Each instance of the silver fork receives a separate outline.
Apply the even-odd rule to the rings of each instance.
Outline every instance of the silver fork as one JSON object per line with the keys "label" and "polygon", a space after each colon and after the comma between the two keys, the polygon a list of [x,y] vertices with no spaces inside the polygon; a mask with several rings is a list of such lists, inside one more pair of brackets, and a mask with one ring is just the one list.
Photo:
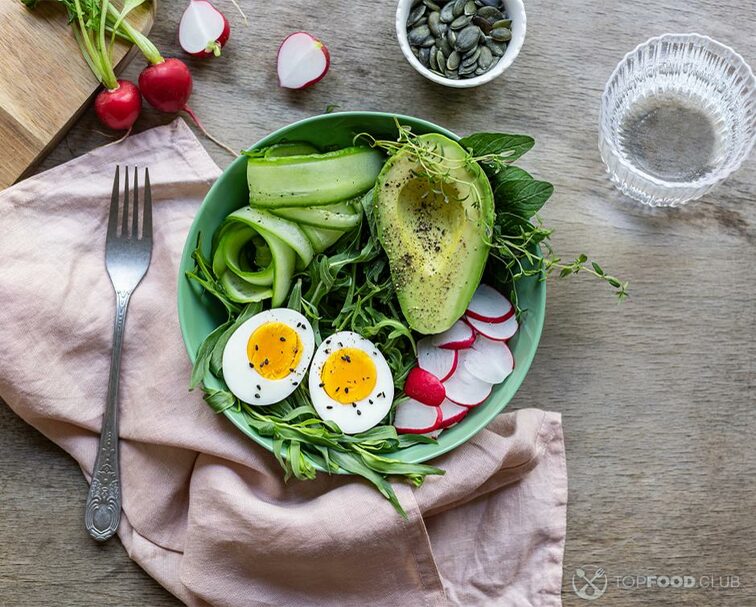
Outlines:
{"label": "silver fork", "polygon": [[106,405],[102,425],[99,447],[85,509],[85,526],[90,535],[98,541],[104,541],[115,535],[120,521],[121,507],[118,437],[118,391],[122,345],[128,304],[131,296],[145,274],[150,264],[152,245],[152,203],[148,168],[145,170],[141,230],[140,225],[139,177],[138,169],[134,168],[134,183],[130,192],[128,167],[124,170],[125,176],[123,199],[119,201],[119,169],[117,166],[110,208],[106,244],[106,267],[116,295],[116,310],[110,371]]}

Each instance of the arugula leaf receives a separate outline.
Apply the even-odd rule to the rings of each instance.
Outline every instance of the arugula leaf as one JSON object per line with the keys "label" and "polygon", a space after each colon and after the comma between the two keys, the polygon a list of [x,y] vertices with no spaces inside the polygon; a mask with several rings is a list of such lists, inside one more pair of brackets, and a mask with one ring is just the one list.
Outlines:
{"label": "arugula leaf", "polygon": [[204,399],[208,404],[216,413],[220,413],[237,405],[237,401],[231,393],[223,390],[204,389]]}
{"label": "arugula leaf", "polygon": [[474,157],[482,157],[492,155],[497,158],[491,159],[509,163],[518,159],[535,146],[535,141],[532,137],[524,135],[499,133],[490,133],[482,132],[472,134],[460,139],[459,143],[472,153]]}
{"label": "arugula leaf", "polygon": [[228,321],[212,331],[200,345],[190,379],[189,389],[192,390],[198,386],[204,379],[210,368],[211,358],[216,345],[221,337],[233,323]]}
{"label": "arugula leaf", "polygon": [[244,322],[262,310],[262,302],[255,302],[247,305],[235,320],[225,323],[226,328],[217,340],[213,348],[210,358],[209,369],[212,374],[217,377],[222,377],[222,362],[223,352],[228,341],[237,328]]}

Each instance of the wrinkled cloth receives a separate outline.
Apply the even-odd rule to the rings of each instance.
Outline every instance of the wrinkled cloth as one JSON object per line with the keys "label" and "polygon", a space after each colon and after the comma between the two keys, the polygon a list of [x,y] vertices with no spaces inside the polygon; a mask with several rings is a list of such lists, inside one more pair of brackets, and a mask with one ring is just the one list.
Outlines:
{"label": "wrinkled cloth", "polygon": [[418,490],[398,481],[394,486],[409,518],[404,521],[373,487],[355,477],[320,475],[315,481],[283,483],[283,474],[271,453],[246,438],[221,415],[214,414],[197,392],[187,391],[190,364],[181,340],[176,307],[177,272],[184,241],[196,210],[219,171],[184,122],[178,121],[92,152],[0,192],[0,396],[22,418],[72,455],[88,479],[95,460],[108,380],[115,298],[104,265],[105,235],[115,165],[150,167],[154,209],[154,245],[150,270],[133,295],[128,313],[120,381],[120,419],[123,514],[118,534],[131,559],[189,606],[353,606],[439,605],[541,607],[560,605],[567,494],[567,480],[560,415],[529,408],[503,414],[468,442],[433,463],[447,470],[444,477],[429,477]]}

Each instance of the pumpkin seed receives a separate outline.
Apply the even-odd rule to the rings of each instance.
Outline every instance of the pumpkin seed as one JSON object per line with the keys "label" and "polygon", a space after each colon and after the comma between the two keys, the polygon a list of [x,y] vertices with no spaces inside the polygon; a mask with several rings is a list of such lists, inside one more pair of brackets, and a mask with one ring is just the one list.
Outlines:
{"label": "pumpkin seed", "polygon": [[472,16],[468,15],[461,15],[451,22],[450,27],[455,30],[459,30],[465,27],[470,24],[472,20]]}
{"label": "pumpkin seed", "polygon": [[447,40],[445,36],[436,39],[436,45],[439,50],[441,50],[445,57],[448,57],[453,51],[453,49]]}
{"label": "pumpkin seed", "polygon": [[429,27],[426,25],[422,25],[412,29],[408,33],[408,40],[410,44],[418,46],[422,45],[425,40],[431,35]]}
{"label": "pumpkin seed", "polygon": [[504,43],[500,44],[495,42],[491,40],[486,40],[486,46],[490,49],[492,54],[496,57],[500,57],[504,55],[506,48],[506,44]]}
{"label": "pumpkin seed", "polygon": [[446,37],[448,42],[451,47],[453,47],[456,45],[457,35],[455,31],[451,29],[450,28],[447,32]]}
{"label": "pumpkin seed", "polygon": [[478,1],[480,6],[497,7],[501,6],[500,5],[501,0],[476,0]]}
{"label": "pumpkin seed", "polygon": [[443,7],[440,12],[440,17],[441,21],[445,23],[449,23],[453,21],[455,17],[453,11],[454,3],[450,2]]}
{"label": "pumpkin seed", "polygon": [[429,47],[434,45],[435,40],[432,35],[429,35],[420,46],[425,47]]}
{"label": "pumpkin seed", "polygon": [[413,8],[422,2],[424,0],[412,0],[411,5]]}
{"label": "pumpkin seed", "polygon": [[451,70],[455,70],[459,67],[461,60],[461,56],[458,51],[453,51],[448,57],[446,64],[447,69]]}
{"label": "pumpkin seed", "polygon": [[477,10],[474,0],[467,0],[464,6],[463,10],[463,14],[472,16],[476,14]]}
{"label": "pumpkin seed", "polygon": [[466,66],[466,67],[461,65],[459,69],[458,68],[458,73],[460,77],[468,75],[474,73],[474,72],[477,68],[477,64],[474,64],[470,66]]}
{"label": "pumpkin seed", "polygon": [[472,23],[478,26],[485,35],[489,34],[491,30],[491,24],[487,20],[483,18],[476,14],[472,19]]}
{"label": "pumpkin seed", "polygon": [[481,31],[476,25],[469,25],[461,30],[456,38],[456,42],[454,46],[458,51],[465,52],[471,50],[474,46],[478,44],[481,33]]}
{"label": "pumpkin seed", "polygon": [[481,51],[480,47],[477,47],[471,51],[469,51],[463,55],[462,60],[463,65],[468,62],[477,62],[479,56]]}
{"label": "pumpkin seed", "polygon": [[440,70],[444,69],[446,63],[446,59],[441,50],[437,50],[436,53],[436,62]]}
{"label": "pumpkin seed", "polygon": [[437,3],[432,1],[433,0],[423,0],[424,5],[433,11],[440,11],[440,7]]}
{"label": "pumpkin seed", "polygon": [[506,42],[512,39],[512,35],[511,30],[503,27],[492,29],[491,36],[494,41],[501,42]]}
{"label": "pumpkin seed", "polygon": [[463,14],[465,5],[468,0],[455,0],[453,7],[453,14],[455,18]]}
{"label": "pumpkin seed", "polygon": [[429,66],[431,70],[437,70],[439,67],[437,61],[437,51],[435,46],[429,49]]}
{"label": "pumpkin seed", "polygon": [[449,79],[454,80],[458,80],[461,78],[456,70],[452,70],[454,71],[450,71],[446,72],[445,76]]}
{"label": "pumpkin seed", "polygon": [[410,27],[416,24],[425,14],[427,8],[424,4],[420,4],[411,10],[408,16],[407,22],[407,26]]}
{"label": "pumpkin seed", "polygon": [[500,20],[495,22],[490,26],[493,28],[504,27],[510,29],[511,29],[512,20],[510,19],[502,19]]}
{"label": "pumpkin seed", "polygon": [[419,57],[419,49],[415,47],[411,47],[411,50],[413,54],[417,57]]}
{"label": "pumpkin seed", "polygon": [[440,31],[441,22],[440,21],[440,13],[436,12],[431,12],[428,18],[428,25],[431,32],[434,36],[438,36],[442,33],[444,33]]}
{"label": "pumpkin seed", "polygon": [[501,11],[497,8],[493,6],[486,6],[480,8],[477,14],[482,17],[492,22],[500,20],[505,18]]}
{"label": "pumpkin seed", "polygon": [[489,70],[487,68],[483,68],[479,67],[475,70],[474,75],[477,76],[484,74]]}
{"label": "pumpkin seed", "polygon": [[478,59],[478,63],[479,67],[485,70],[489,68],[493,62],[493,55],[491,50],[486,46],[481,46],[479,49],[480,51]]}
{"label": "pumpkin seed", "polygon": [[430,58],[431,48],[424,47],[419,50],[418,56],[420,62],[424,67],[429,67],[429,62]]}
{"label": "pumpkin seed", "polygon": [[437,70],[433,69],[431,69],[431,72],[441,77],[446,77],[445,74]]}

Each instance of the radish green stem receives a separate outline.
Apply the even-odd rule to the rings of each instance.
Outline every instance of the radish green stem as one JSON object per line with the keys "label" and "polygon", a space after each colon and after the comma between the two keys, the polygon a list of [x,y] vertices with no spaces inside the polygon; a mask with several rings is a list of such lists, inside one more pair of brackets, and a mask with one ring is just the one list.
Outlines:
{"label": "radish green stem", "polygon": [[125,37],[138,47],[147,60],[152,64],[158,64],[163,62],[164,60],[157,48],[149,39],[134,28],[126,20],[119,21],[121,14],[113,5],[108,5],[108,17],[112,20],[111,27],[117,25],[117,31],[123,33]]}
{"label": "radish green stem", "polygon": [[84,44],[83,48],[89,56],[89,62],[90,67],[94,66],[93,73],[102,83],[104,79],[98,54],[93,44],[88,30],[84,21],[84,14],[81,7],[80,0],[74,0],[77,19],[81,32],[82,39]]}
{"label": "radish green stem", "polygon": [[99,52],[101,60],[103,72],[103,84],[110,90],[117,89],[119,85],[109,57],[105,34],[106,34],[107,10],[110,5],[109,0],[102,0],[99,33]]}

